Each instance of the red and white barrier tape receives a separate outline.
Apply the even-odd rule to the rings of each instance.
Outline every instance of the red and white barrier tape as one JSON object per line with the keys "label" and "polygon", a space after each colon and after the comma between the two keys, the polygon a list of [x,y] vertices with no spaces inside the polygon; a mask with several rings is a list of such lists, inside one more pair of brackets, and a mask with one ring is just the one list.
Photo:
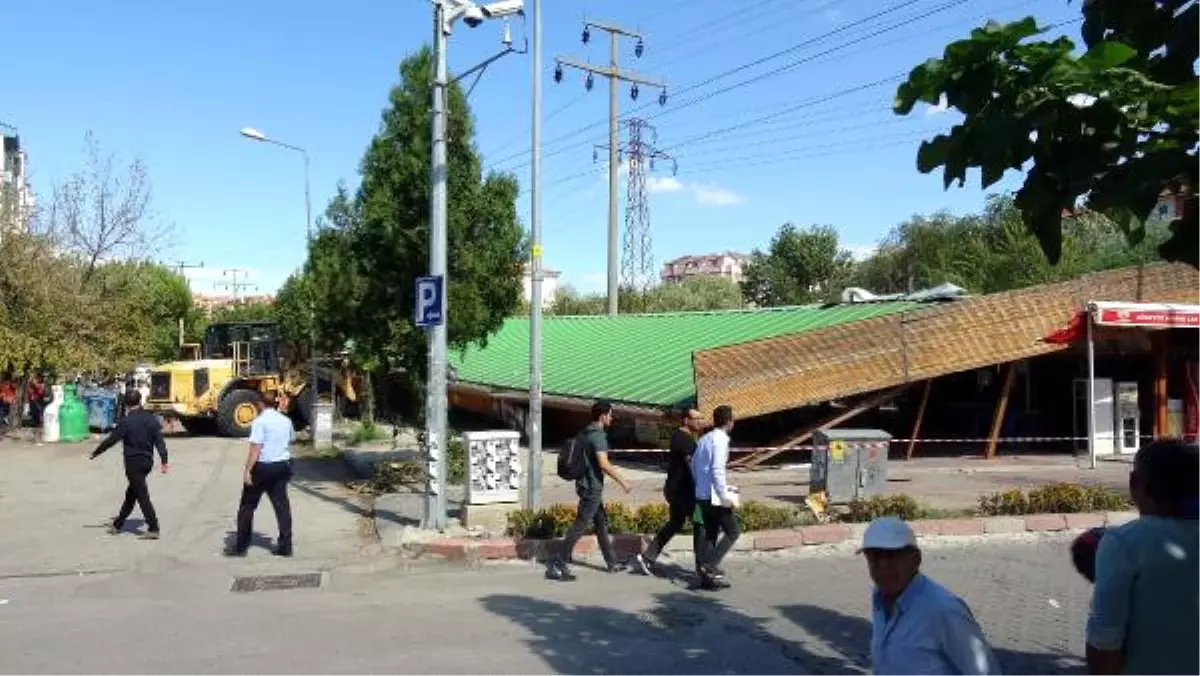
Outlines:
{"label": "red and white barrier tape", "polygon": [[[1087,441],[1088,437],[1063,436],[1057,437],[998,437],[997,442],[1002,444],[1021,443],[1036,443],[1078,441]],[[934,438],[930,439],[915,439],[916,444],[935,443],[941,444],[954,443],[960,444],[989,443],[991,438]],[[862,447],[881,447],[887,445],[912,442],[912,439],[895,438],[887,442],[865,442],[845,441],[847,446]],[[784,449],[786,447],[734,447],[729,449],[731,454],[736,453],[752,453]],[[652,449],[611,449],[609,453],[664,453],[669,449],[654,448]],[[787,446],[785,450],[816,450],[818,446],[811,444],[805,444],[794,446]],[[1153,435],[1140,435],[1139,440],[1153,440]]]}

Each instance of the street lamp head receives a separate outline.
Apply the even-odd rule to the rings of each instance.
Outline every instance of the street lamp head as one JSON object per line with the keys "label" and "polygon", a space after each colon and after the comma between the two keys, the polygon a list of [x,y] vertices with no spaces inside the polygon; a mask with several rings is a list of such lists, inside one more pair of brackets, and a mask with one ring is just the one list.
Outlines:
{"label": "street lamp head", "polygon": [[262,132],[254,128],[247,127],[240,130],[241,135],[247,138],[258,141],[265,141],[266,137]]}

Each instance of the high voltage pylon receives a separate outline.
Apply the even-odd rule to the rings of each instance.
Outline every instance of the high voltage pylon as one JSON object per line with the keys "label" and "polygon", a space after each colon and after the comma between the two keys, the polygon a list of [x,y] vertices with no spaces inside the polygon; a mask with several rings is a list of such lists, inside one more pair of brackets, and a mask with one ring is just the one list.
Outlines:
{"label": "high voltage pylon", "polygon": [[[656,162],[665,161],[670,162],[673,176],[677,171],[677,162],[672,156],[656,147],[657,129],[643,119],[635,118],[623,122],[627,132],[627,142],[617,149],[618,162],[623,157],[628,167],[628,174],[626,194],[625,229],[621,262],[621,286],[644,293],[655,281],[652,232],[650,222],[647,182],[648,172],[655,169]],[[596,147],[607,149],[607,145]]]}
{"label": "high voltage pylon", "polygon": [[585,86],[589,92],[592,88],[595,74],[609,78],[609,168],[608,261],[607,310],[609,315],[616,315],[618,311],[618,226],[617,213],[619,161],[618,118],[618,82],[631,82],[630,96],[635,101],[639,94],[638,84],[659,88],[659,104],[664,106],[667,100],[664,83],[619,67],[619,39],[623,36],[637,39],[634,55],[640,58],[644,51],[644,40],[642,34],[612,24],[586,20],[582,36],[583,43],[587,44],[590,39],[590,32],[593,28],[610,33],[610,62],[608,66],[600,66],[564,57],[556,57],[555,81],[562,82],[563,65],[587,72]]}

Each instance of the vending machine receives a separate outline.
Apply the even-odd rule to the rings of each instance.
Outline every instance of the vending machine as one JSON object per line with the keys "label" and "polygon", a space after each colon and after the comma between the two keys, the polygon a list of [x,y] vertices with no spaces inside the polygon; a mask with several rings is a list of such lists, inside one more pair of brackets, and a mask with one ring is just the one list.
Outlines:
{"label": "vending machine", "polygon": [[1114,429],[1115,451],[1119,454],[1135,454],[1140,448],[1140,411],[1138,405],[1138,382],[1116,382],[1115,387],[1115,406]]}

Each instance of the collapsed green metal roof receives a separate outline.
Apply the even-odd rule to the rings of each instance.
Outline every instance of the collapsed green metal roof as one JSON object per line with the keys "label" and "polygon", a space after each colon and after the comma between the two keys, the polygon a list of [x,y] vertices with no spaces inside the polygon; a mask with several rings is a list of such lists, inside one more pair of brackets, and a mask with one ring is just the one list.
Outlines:
{"label": "collapsed green metal roof", "polygon": [[[699,351],[789,334],[798,333],[898,312],[918,306],[916,302],[889,302],[705,312],[555,317],[547,315],[543,322],[543,394],[585,398],[602,398],[618,402],[656,406],[675,406],[696,397],[692,355]],[[473,346],[464,353],[453,353],[449,356],[458,382],[515,390],[529,389],[529,319],[523,317],[507,319],[500,331],[489,339],[486,349]]]}

